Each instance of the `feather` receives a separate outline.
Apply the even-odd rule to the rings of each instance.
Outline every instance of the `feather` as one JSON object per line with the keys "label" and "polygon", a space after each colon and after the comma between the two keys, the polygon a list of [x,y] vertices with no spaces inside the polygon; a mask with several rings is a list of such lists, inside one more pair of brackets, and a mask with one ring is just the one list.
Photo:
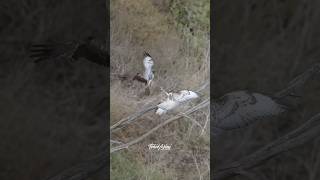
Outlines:
{"label": "feather", "polygon": [[166,113],[167,111],[167,110],[159,108],[156,110],[156,114],[160,116]]}
{"label": "feather", "polygon": [[199,97],[195,92],[187,90],[182,90],[178,93],[166,93],[167,95],[167,99],[156,106],[159,108],[157,109],[156,114],[161,115],[165,114],[166,112],[175,108],[181,105],[186,102]]}
{"label": "feather", "polygon": [[211,114],[213,121],[213,126],[222,130],[230,130],[244,127],[249,125],[259,120],[266,119],[270,117],[279,115],[284,112],[289,110],[293,108],[293,103],[289,101],[293,96],[295,100],[302,96],[297,96],[295,93],[301,89],[305,83],[315,75],[319,73],[320,69],[320,64],[315,64],[309,69],[302,73],[289,83],[287,87],[273,95],[267,95],[259,93],[253,93],[246,91],[237,91],[229,93],[214,101],[213,102],[211,108]]}
{"label": "feather", "polygon": [[139,75],[139,73],[138,73],[134,76],[133,81],[135,80],[143,83],[147,85],[147,80]]}
{"label": "feather", "polygon": [[143,76],[144,79],[147,80],[147,86],[150,86],[152,81],[153,81],[154,77],[153,68],[152,70],[154,63],[154,62],[152,58],[149,53],[146,53],[145,51],[144,56],[145,56],[143,60],[143,64],[145,69]]}
{"label": "feather", "polygon": [[151,55],[149,53],[145,51],[144,53],[144,57],[151,57]]}
{"label": "feather", "polygon": [[30,57],[33,58],[35,63],[37,63],[46,60],[61,58],[65,58],[73,60],[78,60],[79,58],[83,58],[96,64],[109,67],[109,60],[110,56],[106,49],[98,45],[98,43],[94,41],[92,37],[88,37],[86,41],[82,42],[72,41],[74,42],[50,42],[39,44],[35,44],[31,46],[30,51]]}
{"label": "feather", "polygon": [[275,100],[268,96],[258,93],[251,93],[247,91],[237,91],[235,92],[229,93],[220,98],[216,101],[214,106],[215,110],[211,113],[214,113],[214,126],[225,130],[229,130],[243,127],[249,125],[258,120],[261,120],[269,117],[278,115],[284,112],[288,109],[287,106],[283,105],[279,103]]}

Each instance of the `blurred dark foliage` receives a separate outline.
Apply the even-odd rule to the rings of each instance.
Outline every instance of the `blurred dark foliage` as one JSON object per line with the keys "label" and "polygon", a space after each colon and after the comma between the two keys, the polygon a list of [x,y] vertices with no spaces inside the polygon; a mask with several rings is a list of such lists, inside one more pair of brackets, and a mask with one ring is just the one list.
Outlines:
{"label": "blurred dark foliage", "polygon": [[[212,87],[212,97],[217,98],[226,93],[236,90],[249,90],[255,92],[271,94],[285,87],[287,83],[297,75],[320,61],[320,53],[319,49],[320,43],[320,26],[319,22],[320,16],[319,8],[320,2],[315,0],[300,1],[296,0],[288,0],[236,1],[227,0],[225,1],[214,1],[214,18],[211,25],[213,29],[213,52],[211,73],[213,80]],[[305,86],[299,106],[295,111],[291,111],[278,118],[273,118],[269,120],[258,122],[246,128],[225,133],[220,137],[211,141],[214,147],[211,151],[214,163],[214,169],[222,165],[239,159],[253,152],[273,140],[298,127],[311,117],[320,111],[320,78],[316,77]],[[249,172],[257,179],[293,180],[308,179],[319,179],[319,171],[320,167],[319,138],[293,150],[276,157],[253,169]],[[230,178],[231,179],[248,179],[248,175]]]}
{"label": "blurred dark foliage", "polygon": [[[0,149],[0,180],[45,179],[67,168],[90,158],[103,150],[103,144],[107,135],[106,113],[108,101],[107,68],[87,61],[80,61],[72,62],[66,59],[54,59],[35,64],[28,54],[31,44],[52,40],[63,42],[67,41],[80,40],[92,35],[102,43],[106,43],[107,37],[107,23],[106,1],[74,0],[63,1],[59,0],[19,0],[1,1],[0,6],[0,129],[1,136]],[[107,179],[107,172],[100,172],[90,179]]]}

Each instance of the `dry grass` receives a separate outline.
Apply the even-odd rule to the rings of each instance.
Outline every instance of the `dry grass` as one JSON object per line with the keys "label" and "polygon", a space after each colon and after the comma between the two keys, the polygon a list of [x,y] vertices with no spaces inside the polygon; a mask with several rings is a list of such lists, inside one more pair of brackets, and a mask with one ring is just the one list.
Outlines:
{"label": "dry grass", "polygon": [[[312,66],[315,62],[319,62],[320,54],[318,50],[319,44],[319,13],[317,9],[319,2],[315,1],[263,1],[259,2],[251,1],[225,1],[215,4],[216,35],[214,43],[214,77],[213,96],[218,97],[228,92],[244,89],[266,93],[272,93],[284,88],[289,81],[297,75]],[[297,111],[290,112],[280,117],[261,122],[246,128],[225,134],[215,141],[214,158],[217,167],[240,159],[279,137],[296,128],[315,114],[319,112],[319,89],[319,77],[307,84],[302,94],[301,103]],[[318,167],[319,170],[319,137],[315,141],[293,150],[265,163],[249,172],[258,179],[288,179],[292,180],[299,179],[319,179]],[[240,176],[233,179],[249,179],[245,176]]]}
{"label": "dry grass", "polygon": [[103,114],[106,108],[98,106],[101,99],[105,94],[105,90],[97,91],[105,88],[105,69],[85,61],[81,61],[70,64],[62,59],[35,64],[28,56],[28,48],[31,43],[48,39],[63,40],[78,40],[93,34],[103,42],[106,29],[100,26],[105,24],[105,6],[103,1],[66,1],[15,0],[7,2],[1,1],[0,6],[0,28],[1,46],[0,73],[0,112],[1,116],[0,129],[1,134],[0,151],[0,179],[35,179],[43,179],[84,160],[102,150],[99,147],[104,139],[106,122]]}
{"label": "dry grass", "polygon": [[[189,89],[194,90],[209,79],[209,67],[208,36],[204,37],[199,35],[191,37],[182,28],[177,26],[175,16],[169,11],[161,11],[160,5],[148,0],[137,0],[133,1],[115,0],[111,2],[111,109],[111,124],[138,111],[142,108],[159,102],[162,98],[160,87],[169,90]],[[152,179],[192,179],[209,179],[209,123],[201,136],[201,129],[187,119],[185,119],[170,124],[157,131],[142,142],[123,151],[119,154],[115,153],[111,154],[111,175],[112,179]],[[142,73],[143,69],[142,62],[144,51],[148,51],[153,57],[155,62],[155,78],[150,96],[143,96],[143,86],[137,82],[121,81],[115,76],[122,74],[128,74],[132,78],[137,72]],[[155,116],[154,112],[150,112],[142,117],[135,123],[118,132],[112,133],[111,138],[127,142],[144,133],[171,115],[169,114],[161,118]],[[155,151],[147,149],[149,143],[172,144],[172,151]],[[190,115],[203,126],[208,113],[208,108]],[[207,88],[203,93],[203,98],[210,96]],[[125,172],[133,172],[124,177],[119,175]],[[194,42],[194,38],[200,41],[191,45],[187,42]]]}

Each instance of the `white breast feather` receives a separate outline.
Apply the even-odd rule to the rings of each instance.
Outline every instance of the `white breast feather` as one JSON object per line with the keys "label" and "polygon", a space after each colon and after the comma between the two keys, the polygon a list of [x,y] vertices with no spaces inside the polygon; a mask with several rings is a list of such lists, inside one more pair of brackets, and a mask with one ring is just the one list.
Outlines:
{"label": "white breast feather", "polygon": [[200,97],[194,92],[186,90],[183,90],[178,93],[168,93],[173,95],[171,96],[173,97],[169,97],[164,101],[158,105],[157,104],[158,108],[155,114],[162,115],[166,113],[166,112],[175,108],[183,103],[187,102],[188,101]]}
{"label": "white breast feather", "polygon": [[148,81],[152,80],[154,75],[153,76],[152,68],[154,64],[154,63],[151,57],[150,56],[146,56],[143,61],[144,67],[145,67],[144,78]]}

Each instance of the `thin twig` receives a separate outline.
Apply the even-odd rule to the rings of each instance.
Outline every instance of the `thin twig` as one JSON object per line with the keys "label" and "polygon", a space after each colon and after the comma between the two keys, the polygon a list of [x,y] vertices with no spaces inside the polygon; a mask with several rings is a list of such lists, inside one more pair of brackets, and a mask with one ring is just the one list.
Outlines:
{"label": "thin twig", "polygon": [[231,163],[215,171],[214,174],[215,179],[223,179],[234,176],[239,175],[241,171],[248,170],[256,166],[269,159],[274,157],[279,154],[301,145],[309,141],[320,134],[320,112],[302,125],[296,129],[281,137],[265,146],[253,153],[237,161]]}
{"label": "thin twig", "polygon": [[127,124],[132,121],[140,117],[148,112],[156,109],[158,107],[156,106],[151,106],[130,116],[123,119],[122,119],[110,127],[110,129],[111,131],[115,129],[123,127],[120,125],[124,125]]}
{"label": "thin twig", "polygon": [[189,120],[194,124],[195,124],[201,128],[202,129],[203,128],[199,122],[198,122],[193,118],[182,112],[177,113]]}
{"label": "thin twig", "polygon": [[192,156],[192,157],[196,166],[197,171],[199,176],[199,180],[202,180],[202,177],[201,172],[198,165],[196,158],[193,153]]}
{"label": "thin twig", "polygon": [[[134,114],[120,120],[110,127],[110,131],[113,131],[118,130],[124,127],[130,123],[134,121],[138,118],[151,111],[157,109],[157,106],[155,105],[153,105],[138,112]],[[198,88],[195,92],[199,93],[200,92],[207,87],[210,83],[211,82],[207,81],[205,83]]]}
{"label": "thin twig", "polygon": [[107,167],[108,161],[108,154],[107,150],[106,150],[99,154],[95,157],[87,161],[76,165],[64,171],[59,173],[59,174],[47,179],[48,180],[84,180],[91,176],[100,170],[106,167]]}
{"label": "thin twig", "polygon": [[110,138],[110,143],[117,144],[125,144],[121,142],[120,141],[112,140]]}
{"label": "thin twig", "polygon": [[202,136],[210,119],[210,115],[206,115],[206,121],[201,131],[200,136]]}
{"label": "thin twig", "polygon": [[[128,147],[137,143],[141,141],[156,131],[160,128],[166,125],[175,120],[179,119],[184,116],[179,115],[175,115],[177,116],[172,117],[158,125],[143,135],[138,138],[127,143],[113,148],[111,148],[110,153],[112,153],[118,151],[122,149],[128,148]],[[190,114],[209,105],[211,100],[207,99],[205,100],[197,105],[197,106],[191,108],[184,113],[186,114]]]}

